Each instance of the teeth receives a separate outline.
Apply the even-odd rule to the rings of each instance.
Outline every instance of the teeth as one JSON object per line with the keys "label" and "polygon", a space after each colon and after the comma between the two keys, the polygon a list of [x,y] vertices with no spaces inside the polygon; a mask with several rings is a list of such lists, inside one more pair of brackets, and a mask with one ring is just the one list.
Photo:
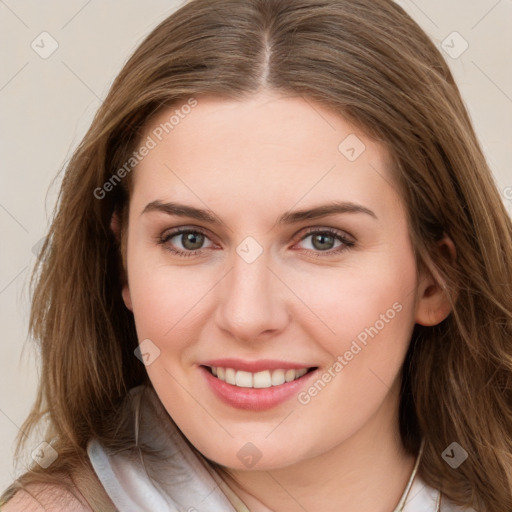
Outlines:
{"label": "teeth", "polygon": [[275,386],[283,384],[285,381],[285,370],[277,369],[279,370],[274,370],[272,373],[271,380],[271,384]]}
{"label": "teeth", "polygon": [[253,374],[249,372],[243,371],[238,371],[236,372],[235,373],[235,382],[234,384],[239,387],[243,387],[248,388],[253,387]]}
{"label": "teeth", "polygon": [[231,368],[227,368],[225,371],[225,382],[227,382],[229,384],[235,385],[236,383],[236,378],[235,376],[236,372]]}
{"label": "teeth", "polygon": [[267,388],[272,386],[271,375],[270,371],[266,370],[268,371],[264,371],[258,372],[253,374],[253,387],[256,388]]}
{"label": "teeth", "polygon": [[308,370],[306,368],[300,369],[286,369],[267,370],[255,373],[243,371],[236,371],[232,368],[211,367],[212,373],[219,379],[225,382],[239,387],[250,388],[266,388],[274,386],[278,386],[286,382],[290,382],[299,378],[306,374]]}
{"label": "teeth", "polygon": [[290,381],[294,380],[295,376],[295,370],[291,369],[293,370],[287,370],[285,374],[285,378],[286,382],[290,382]]}

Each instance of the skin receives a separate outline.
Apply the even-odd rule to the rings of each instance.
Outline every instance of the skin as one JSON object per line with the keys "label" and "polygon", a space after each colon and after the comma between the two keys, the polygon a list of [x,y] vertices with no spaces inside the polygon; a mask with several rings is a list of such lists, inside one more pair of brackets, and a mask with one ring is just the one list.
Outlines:
{"label": "skin", "polygon": [[[134,169],[127,235],[127,283],[123,290],[124,303],[134,313],[139,341],[150,339],[161,353],[146,369],[157,394],[182,432],[207,458],[226,467],[226,480],[253,512],[314,510],[354,512],[364,510],[389,512],[398,504],[416,459],[404,451],[398,429],[400,371],[415,323],[435,326],[451,312],[441,289],[430,276],[418,276],[407,226],[405,208],[394,184],[386,148],[374,141],[337,114],[309,100],[262,91],[241,102],[205,97]],[[327,371],[337,356],[344,354],[359,334],[372,325],[397,302],[402,308],[306,406],[295,397],[267,411],[238,410],[220,401],[211,391],[197,365],[209,359],[231,357],[248,360],[273,359],[303,363]],[[343,213],[289,225],[276,225],[276,219],[287,211],[307,209],[333,200],[354,202],[374,212],[376,218],[364,213]],[[209,210],[223,221],[218,225],[156,211],[142,213],[148,203],[173,201]],[[198,255],[184,258],[170,252],[168,248],[191,252],[192,244],[178,234],[162,245],[157,241],[176,227],[201,228],[207,233]],[[319,244],[306,228],[333,228],[356,244],[334,255],[341,242],[336,237]],[[352,133],[367,147],[357,159],[350,162],[337,146]],[[264,251],[249,264],[235,250],[250,235]],[[262,459],[250,470],[236,454],[248,441],[257,447]],[[178,107],[162,112],[146,129],[144,139]]]}

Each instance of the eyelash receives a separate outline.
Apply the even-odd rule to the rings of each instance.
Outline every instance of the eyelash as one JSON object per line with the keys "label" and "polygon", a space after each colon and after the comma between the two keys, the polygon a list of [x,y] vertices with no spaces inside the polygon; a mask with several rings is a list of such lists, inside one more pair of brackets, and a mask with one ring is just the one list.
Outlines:
{"label": "eyelash", "polygon": [[[303,237],[298,242],[302,241],[312,234],[330,234],[343,243],[338,248],[327,251],[315,251],[306,249],[306,252],[315,254],[318,257],[326,257],[339,254],[354,247],[356,243],[343,236],[340,231],[330,228],[309,228]],[[158,237],[157,241],[159,245],[165,246],[169,240],[180,234],[187,233],[199,233],[209,238],[206,232],[197,228],[177,228],[177,229]],[[185,251],[177,250],[170,247],[163,247],[168,251],[180,257],[191,257],[200,254],[204,249]]]}

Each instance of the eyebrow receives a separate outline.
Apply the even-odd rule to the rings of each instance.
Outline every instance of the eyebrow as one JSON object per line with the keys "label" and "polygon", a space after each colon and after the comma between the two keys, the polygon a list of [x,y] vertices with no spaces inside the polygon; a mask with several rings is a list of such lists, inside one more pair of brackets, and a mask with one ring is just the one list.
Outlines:
{"label": "eyebrow", "polygon": [[[290,224],[295,224],[301,222],[338,214],[351,213],[363,213],[377,219],[377,215],[371,210],[361,205],[351,202],[333,201],[326,204],[316,206],[311,208],[284,213],[277,221],[277,225]],[[140,215],[151,212],[160,212],[175,216],[184,217],[188,217],[215,225],[219,225],[223,223],[217,216],[210,211],[205,209],[200,209],[175,202],[164,202],[156,200],[147,204]]]}

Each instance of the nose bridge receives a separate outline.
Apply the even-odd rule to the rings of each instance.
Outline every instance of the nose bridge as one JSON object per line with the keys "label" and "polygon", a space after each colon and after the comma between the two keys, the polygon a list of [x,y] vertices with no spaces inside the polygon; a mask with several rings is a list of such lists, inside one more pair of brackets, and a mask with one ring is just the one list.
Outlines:
{"label": "nose bridge", "polygon": [[239,254],[234,254],[232,269],[224,279],[219,291],[217,312],[216,316],[218,325],[222,330],[230,332],[237,339],[250,341],[255,339],[262,334],[280,330],[284,327],[288,315],[279,288],[279,281],[268,268],[270,264],[267,252],[264,252],[252,261]]}

